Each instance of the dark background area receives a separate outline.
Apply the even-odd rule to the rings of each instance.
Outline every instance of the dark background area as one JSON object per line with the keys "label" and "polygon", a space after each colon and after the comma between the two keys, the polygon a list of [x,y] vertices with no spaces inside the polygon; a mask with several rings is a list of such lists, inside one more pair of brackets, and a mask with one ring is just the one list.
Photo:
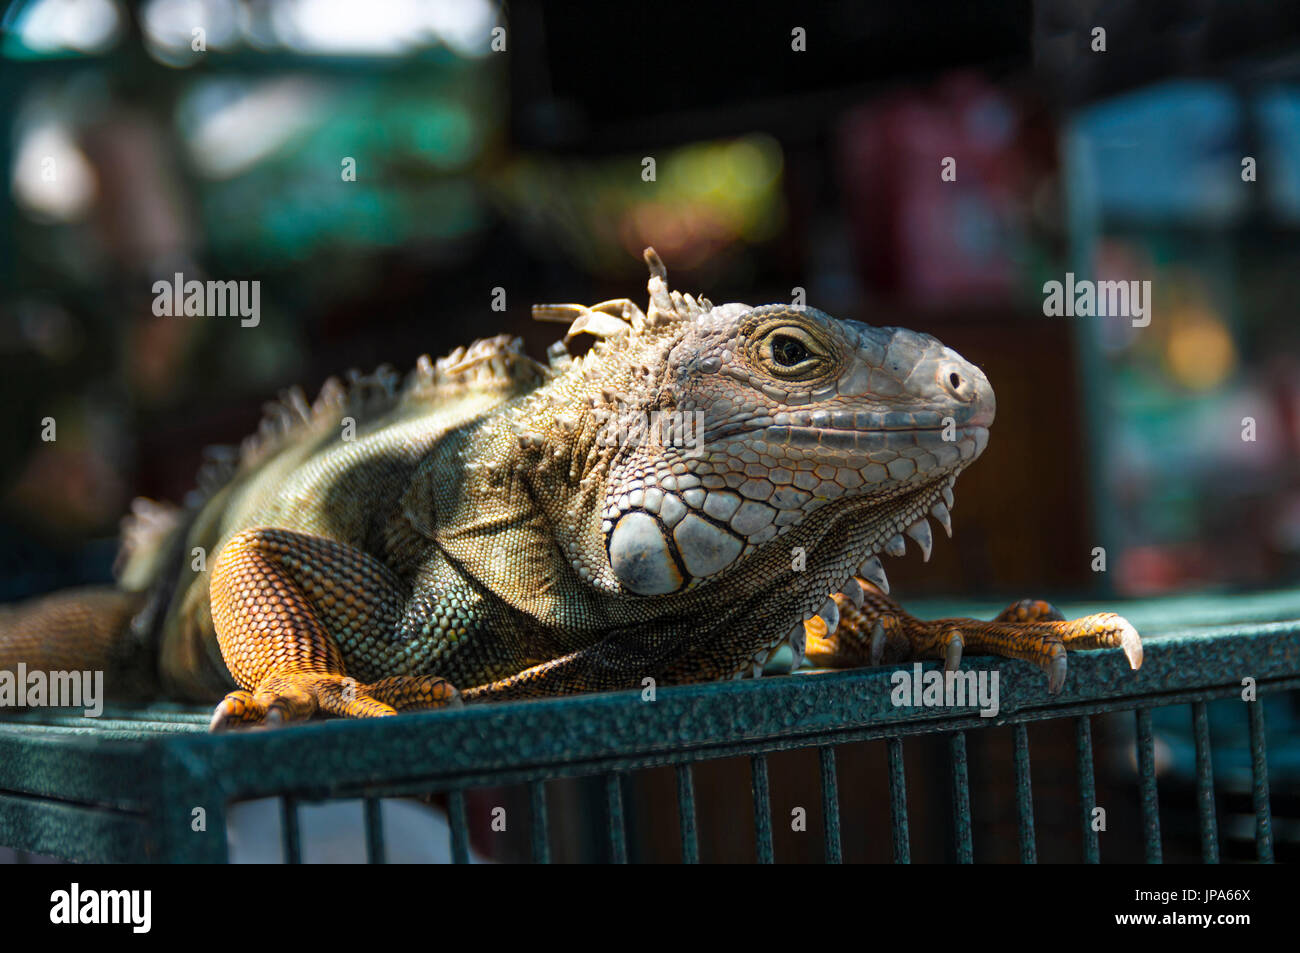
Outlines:
{"label": "dark background area", "polygon": [[[911,555],[888,566],[895,594],[1054,599],[1292,586],[1300,572],[1300,431],[1295,260],[1300,247],[1300,12],[1292,2],[968,3],[730,5],[358,4],[236,2],[79,3],[66,23],[38,0],[9,5],[0,66],[0,282],[0,370],[6,409],[0,431],[0,595],[6,600],[110,577],[116,524],[133,495],[183,500],[208,445],[236,443],[256,426],[262,402],[295,383],[312,395],[327,376],[349,367],[398,366],[503,331],[522,336],[539,358],[557,330],[528,319],[532,302],[644,297],[640,248],[655,245],[676,288],[758,305],[806,289],[809,303],[842,317],[930,332],[985,369],[998,394],[998,416],[985,457],[960,480],[952,541],[940,539],[928,565]],[[1045,317],[1042,285],[1067,273],[1153,282],[1153,323],[1138,331],[1123,317]],[[152,284],[179,271],[188,277],[261,280],[261,322],[154,316]],[[996,775],[973,779],[977,816],[1014,857],[1009,740],[983,731],[971,757]],[[944,856],[945,752],[926,741],[907,765],[919,802],[912,826],[916,856]],[[697,782],[706,859],[752,828],[725,805],[747,802],[745,766]],[[883,748],[842,754],[841,801],[886,802]],[[674,797],[669,773],[648,775],[630,798],[644,856],[671,840],[644,813]],[[773,801],[815,804],[816,765],[809,754],[775,757]],[[581,817],[596,796],[576,784],[557,799]],[[819,848],[785,841],[778,822],[778,857],[814,859]],[[886,828],[844,834],[886,857]],[[205,24],[209,50],[191,50],[192,24]],[[1258,180],[1242,181],[1242,157],[1258,159]],[[489,48],[490,27],[505,27],[506,50]],[[941,159],[956,158],[956,182],[940,180]],[[58,441],[40,439],[45,416],[57,420]],[[342,157],[356,159],[356,182],[339,176]],[[1241,440],[1243,417],[1257,421],[1256,441]],[[643,158],[656,159],[657,181],[641,179]],[[1092,570],[1097,546],[1107,550],[1107,572]],[[806,51],[792,50],[792,29],[806,30]],[[1106,51],[1093,50],[1095,27],[1106,29]],[[495,288],[505,289],[506,311],[491,309]],[[1043,757],[1035,775],[1060,773]]]}

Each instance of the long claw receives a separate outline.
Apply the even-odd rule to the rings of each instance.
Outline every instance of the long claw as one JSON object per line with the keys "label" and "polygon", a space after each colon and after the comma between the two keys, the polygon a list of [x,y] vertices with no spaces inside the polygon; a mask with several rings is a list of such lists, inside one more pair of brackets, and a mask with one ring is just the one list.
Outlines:
{"label": "long claw", "polygon": [[957,629],[951,629],[949,635],[949,639],[945,654],[945,672],[956,672],[960,667],[964,644],[961,632]]}
{"label": "long claw", "polygon": [[880,665],[883,659],[883,655],[886,642],[884,627],[880,620],[876,620],[871,631],[871,635],[870,656],[872,665]]}
{"label": "long claw", "polygon": [[1132,670],[1140,669],[1144,658],[1142,642],[1137,631],[1127,620],[1121,619],[1120,636],[1120,643]]}
{"label": "long claw", "polygon": [[1042,667],[1049,677],[1049,694],[1056,694],[1060,692],[1064,684],[1068,668],[1068,660],[1067,653],[1063,647],[1057,646],[1058,651],[1051,660]]}

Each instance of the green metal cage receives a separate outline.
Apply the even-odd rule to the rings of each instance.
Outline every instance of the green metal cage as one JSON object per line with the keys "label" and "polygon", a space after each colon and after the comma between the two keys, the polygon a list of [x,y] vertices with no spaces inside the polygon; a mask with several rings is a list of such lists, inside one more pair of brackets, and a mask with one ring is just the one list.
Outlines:
{"label": "green metal cage", "polygon": [[[649,702],[638,691],[481,706],[371,721],[323,721],[271,731],[209,736],[206,711],[175,706],[110,710],[97,720],[55,710],[11,712],[0,718],[0,843],[21,851],[83,861],[224,862],[230,858],[226,820],[231,805],[252,799],[279,798],[283,860],[297,863],[304,855],[299,810],[306,801],[361,798],[367,857],[375,863],[386,857],[382,799],[445,793],[453,860],[471,857],[466,793],[489,786],[523,785],[529,793],[531,859],[548,862],[555,842],[548,820],[547,783],[566,778],[594,778],[604,805],[589,818],[603,843],[600,859],[629,860],[625,813],[626,779],[646,769],[670,765],[676,776],[676,803],[664,797],[650,807],[675,813],[682,861],[700,861],[694,766],[714,759],[749,758],[754,831],[752,854],[723,860],[775,861],[769,755],[792,749],[814,749],[819,767],[824,860],[837,863],[844,858],[842,820],[846,812],[885,808],[841,801],[836,749],[858,743],[882,744],[887,752],[891,856],[902,863],[912,860],[904,750],[924,736],[946,737],[953,860],[974,861],[968,736],[1004,725],[1014,734],[1013,780],[1019,859],[1028,863],[1038,860],[1028,727],[1061,719],[1073,721],[1080,861],[1099,862],[1102,852],[1095,823],[1094,722],[1098,716],[1132,712],[1131,754],[1136,766],[1143,857],[1157,863],[1163,856],[1153,723],[1189,705],[1200,854],[1207,863],[1221,860],[1214,761],[1226,755],[1211,746],[1211,712],[1238,711],[1243,744],[1229,753],[1248,772],[1256,859],[1270,863],[1275,855],[1264,703],[1271,701],[1285,723],[1273,725],[1277,788],[1294,798],[1300,771],[1293,730],[1300,675],[1300,592],[1191,597],[1112,604],[1144,633],[1145,661],[1139,673],[1130,672],[1119,651],[1072,654],[1066,689],[1052,697],[1039,670],[1023,663],[967,658],[965,666],[994,666],[1000,677],[1000,712],[983,719],[975,708],[900,708],[891,703],[891,667],[664,688]],[[928,614],[990,615],[991,606],[932,604],[916,607]],[[193,822],[199,807],[207,820],[200,831]],[[1069,606],[1071,615],[1100,607]]]}

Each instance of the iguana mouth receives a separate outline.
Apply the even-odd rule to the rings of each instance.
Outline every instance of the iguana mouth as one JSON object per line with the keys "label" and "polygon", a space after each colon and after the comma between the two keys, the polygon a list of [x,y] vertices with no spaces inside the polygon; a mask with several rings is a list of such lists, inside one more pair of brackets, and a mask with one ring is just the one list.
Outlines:
{"label": "iguana mouth", "polygon": [[973,436],[981,451],[989,433],[987,425],[958,425],[950,431],[943,426],[925,427],[902,427],[867,429],[848,429],[829,427],[770,426],[750,432],[756,435],[764,435],[773,440],[783,441],[798,446],[821,446],[830,449],[848,451],[869,451],[877,449],[894,449],[896,445],[909,445],[904,438],[908,435],[952,433],[956,439],[947,442],[957,442],[961,437]]}
{"label": "iguana mouth", "polygon": [[886,431],[941,430],[949,419],[959,426],[988,426],[992,421],[992,410],[981,407],[971,418],[958,422],[954,414],[931,410],[900,411],[834,410],[797,411],[778,413],[773,418],[773,425],[840,431],[875,432]]}
{"label": "iguana mouth", "polygon": [[924,412],[919,420],[894,421],[888,420],[896,414],[863,413],[849,414],[852,419],[845,419],[838,413],[830,420],[818,420],[817,416],[803,415],[796,419],[787,414],[780,414],[757,425],[752,424],[706,432],[706,437],[710,440],[767,434],[773,437],[783,437],[793,441],[808,442],[806,438],[825,434],[836,435],[841,439],[846,435],[876,435],[944,432],[953,430],[962,434],[979,430],[989,431],[993,414],[982,411],[972,419],[959,422],[952,418],[945,419],[937,412]]}

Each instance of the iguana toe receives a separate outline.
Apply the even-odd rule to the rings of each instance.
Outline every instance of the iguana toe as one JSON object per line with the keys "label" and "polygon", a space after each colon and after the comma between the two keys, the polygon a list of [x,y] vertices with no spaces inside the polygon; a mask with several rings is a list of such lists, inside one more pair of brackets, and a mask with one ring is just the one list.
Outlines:
{"label": "iguana toe", "polygon": [[292,721],[306,720],[319,712],[345,717],[386,717],[400,712],[460,706],[462,702],[459,692],[451,683],[437,676],[396,676],[365,684],[341,675],[309,673],[280,674],[267,679],[253,692],[241,690],[229,693],[216,708],[208,729],[217,732],[239,727],[265,726],[272,727]]}
{"label": "iguana toe", "polygon": [[1003,622],[1066,621],[1064,616],[1057,608],[1047,601],[1031,599],[1022,599],[1010,605],[997,616],[994,621]]}

